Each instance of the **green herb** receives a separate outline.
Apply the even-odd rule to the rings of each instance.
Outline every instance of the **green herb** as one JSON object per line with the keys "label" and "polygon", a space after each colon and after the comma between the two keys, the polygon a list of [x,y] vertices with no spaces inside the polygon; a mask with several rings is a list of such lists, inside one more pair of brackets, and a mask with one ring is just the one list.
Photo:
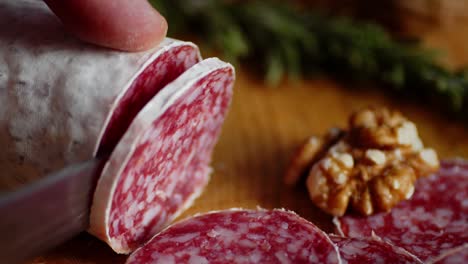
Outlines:
{"label": "green herb", "polygon": [[296,9],[291,5],[265,1],[243,1],[232,3],[225,1],[211,1],[153,0],[152,3],[167,17],[170,27],[169,35],[193,33],[208,45],[222,52],[231,62],[247,61],[261,71],[269,83],[275,84],[286,75],[293,77],[307,76],[318,71],[360,80],[372,80],[381,82],[398,94],[411,94],[421,100],[432,100],[451,112],[468,118],[468,71],[452,72],[440,66],[435,62],[431,53],[422,49],[415,43],[404,43],[396,41],[379,26],[372,24],[352,21],[346,18],[326,17],[318,15],[309,11]]}

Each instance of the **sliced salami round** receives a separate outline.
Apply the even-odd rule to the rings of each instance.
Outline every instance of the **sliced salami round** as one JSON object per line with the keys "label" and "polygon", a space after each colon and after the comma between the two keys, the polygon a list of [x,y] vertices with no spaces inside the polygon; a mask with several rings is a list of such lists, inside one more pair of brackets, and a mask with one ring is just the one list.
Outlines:
{"label": "sliced salami round", "polygon": [[433,263],[438,264],[455,264],[468,263],[468,244],[463,245],[465,246],[461,246],[450,251],[445,253],[445,254],[438,257]]}
{"label": "sliced salami round", "polygon": [[351,238],[335,236],[331,235],[330,237],[333,242],[338,246],[342,261],[343,264],[360,264],[389,263],[398,264],[409,263],[422,263],[419,259],[403,249],[392,245],[376,237],[356,238]]}
{"label": "sliced salami round", "polygon": [[368,237],[374,234],[395,245],[400,246],[424,261],[430,262],[458,247],[467,243],[468,239],[468,169],[459,161],[443,162],[441,170],[437,174],[419,180],[416,185],[416,190],[412,198],[399,204],[388,213],[382,213],[367,217],[347,216],[334,220],[339,233],[346,236],[355,237]]}
{"label": "sliced salami round", "polygon": [[126,263],[128,264],[171,263],[339,263],[340,259],[337,248],[326,234],[313,224],[291,212],[280,210],[246,210],[234,209],[199,215],[177,223],[166,229],[151,239],[147,244],[131,254]]}
{"label": "sliced salami round", "polygon": [[68,164],[91,159],[98,151],[110,153],[140,110],[157,92],[187,69],[200,61],[199,51],[194,44],[170,39],[164,40],[160,46],[145,52],[129,53],[106,49],[81,42],[67,33],[57,19],[42,1],[26,0],[5,0],[0,2],[0,35],[0,144],[4,149],[0,154],[0,169],[6,177],[0,177],[0,190],[14,189],[20,184],[32,181],[52,171],[58,170]]}
{"label": "sliced salami round", "polygon": [[91,210],[91,223],[90,232],[107,242],[118,253],[129,253],[141,245],[166,226],[199,195],[209,180],[211,154],[220,132],[221,127],[231,99],[234,79],[234,70],[232,66],[217,59],[213,58],[202,61],[185,72],[156,95],[138,114],[114,150],[103,170],[96,189]]}

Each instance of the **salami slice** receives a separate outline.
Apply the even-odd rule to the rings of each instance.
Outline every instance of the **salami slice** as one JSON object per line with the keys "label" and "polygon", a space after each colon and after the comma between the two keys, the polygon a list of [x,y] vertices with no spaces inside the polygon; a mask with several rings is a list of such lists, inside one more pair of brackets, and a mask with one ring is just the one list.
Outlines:
{"label": "salami slice", "polygon": [[204,214],[176,223],[154,237],[147,244],[130,255],[126,264],[153,263],[286,263],[339,263],[340,259],[337,249],[326,234],[313,224],[291,212],[280,210],[247,210],[234,209]]}
{"label": "salami slice", "polygon": [[128,253],[140,246],[172,221],[184,208],[188,207],[208,182],[209,166],[212,151],[217,139],[232,96],[232,89],[234,78],[234,70],[232,66],[217,59],[207,59],[192,67],[158,93],[138,114],[116,147],[104,168],[96,189],[91,212],[91,232],[105,241],[118,253]]}
{"label": "salami slice", "polygon": [[335,236],[329,236],[333,242],[339,247],[339,251],[343,264],[363,264],[370,263],[368,264],[381,263],[391,263],[395,264],[400,263],[422,263],[420,260],[408,252],[401,248],[394,246],[375,237],[363,238],[351,238]]}
{"label": "salami slice", "polygon": [[200,61],[199,52],[195,44],[167,39],[158,47],[145,52],[129,53],[106,49],[84,43],[67,34],[56,18],[42,1],[26,0],[6,0],[0,2],[0,42],[0,144],[4,149],[0,154],[0,168],[4,176],[0,177],[0,190],[13,189],[22,183],[28,182],[63,167],[68,164],[88,160],[96,154],[99,148],[101,152],[110,152],[126,130],[140,109],[162,88],[191,66]]}
{"label": "salami slice", "polygon": [[433,263],[438,264],[455,264],[468,263],[468,244],[463,245],[465,246],[461,246],[455,249],[450,251],[445,254],[438,257]]}
{"label": "salami slice", "polygon": [[438,173],[427,178],[420,179],[417,183],[415,193],[411,199],[400,204],[387,213],[381,213],[368,217],[346,216],[335,220],[339,232],[343,235],[353,237],[367,237],[374,233],[383,239],[393,244],[404,248],[424,261],[430,262],[452,250],[467,243],[468,239],[468,208],[467,204],[468,176],[468,171],[464,163],[450,161],[442,163],[442,168]]}

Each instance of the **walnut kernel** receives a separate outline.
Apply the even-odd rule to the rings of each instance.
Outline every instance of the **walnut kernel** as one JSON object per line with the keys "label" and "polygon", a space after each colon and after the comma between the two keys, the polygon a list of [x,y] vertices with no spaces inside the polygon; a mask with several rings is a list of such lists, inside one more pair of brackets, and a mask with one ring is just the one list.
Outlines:
{"label": "walnut kernel", "polygon": [[398,112],[392,112],[386,109],[367,108],[354,114],[350,118],[348,131],[332,144],[328,144],[325,150],[321,149],[322,154],[315,157],[315,161],[308,165],[310,169],[306,183],[311,200],[320,208],[329,213],[336,216],[341,216],[350,208],[364,215],[369,215],[377,212],[388,211],[398,203],[411,197],[414,191],[414,185],[417,179],[436,171],[439,167],[439,161],[434,150],[424,147],[420,138],[415,124],[405,118]]}
{"label": "walnut kernel", "polygon": [[332,128],[322,137],[313,136],[309,138],[297,149],[292,158],[289,165],[284,178],[284,183],[288,185],[294,185],[300,180],[303,175],[307,175],[307,173],[310,169],[313,163],[314,163],[323,156],[330,146],[336,143],[342,136],[344,132],[340,129],[336,128]]}
{"label": "walnut kernel", "polygon": [[300,148],[299,147],[291,160],[290,164],[284,178],[284,182],[288,185],[294,185],[301,177],[304,172],[313,161],[318,154],[324,147],[324,143],[322,138],[313,136],[312,135]]}
{"label": "walnut kernel", "polygon": [[369,149],[365,151],[365,156],[369,162],[370,161],[373,165],[382,165],[386,163],[386,156],[384,152],[380,150],[376,149]]}

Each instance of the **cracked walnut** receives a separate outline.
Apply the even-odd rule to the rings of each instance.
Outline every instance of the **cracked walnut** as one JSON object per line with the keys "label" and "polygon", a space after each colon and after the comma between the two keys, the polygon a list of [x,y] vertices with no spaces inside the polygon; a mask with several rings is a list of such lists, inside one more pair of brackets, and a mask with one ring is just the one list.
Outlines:
{"label": "cracked walnut", "polygon": [[391,112],[386,109],[380,109],[368,108],[355,113],[350,118],[348,130],[340,133],[328,133],[324,140],[317,139],[314,146],[315,152],[301,159],[301,167],[294,170],[294,159],[290,166],[288,178],[290,183],[295,182],[290,179],[298,179],[302,173],[308,172],[306,183],[310,197],[314,204],[328,213],[337,216],[343,215],[350,208],[363,215],[370,215],[377,212],[388,211],[398,203],[411,197],[414,191],[414,186],[417,179],[434,172],[439,168],[439,162],[436,152],[432,149],[424,147],[419,137],[416,126],[397,112]]}

